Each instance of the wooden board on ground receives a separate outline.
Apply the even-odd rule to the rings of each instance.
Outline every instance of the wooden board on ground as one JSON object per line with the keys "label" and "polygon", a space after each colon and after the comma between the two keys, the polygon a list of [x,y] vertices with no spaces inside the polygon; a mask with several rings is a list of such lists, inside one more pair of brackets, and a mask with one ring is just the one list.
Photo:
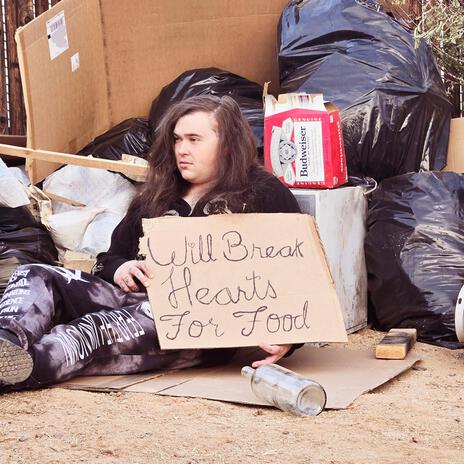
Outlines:
{"label": "wooden board on ground", "polygon": [[376,358],[383,359],[404,359],[416,341],[417,337],[417,330],[409,328],[392,328],[380,342],[375,349]]}

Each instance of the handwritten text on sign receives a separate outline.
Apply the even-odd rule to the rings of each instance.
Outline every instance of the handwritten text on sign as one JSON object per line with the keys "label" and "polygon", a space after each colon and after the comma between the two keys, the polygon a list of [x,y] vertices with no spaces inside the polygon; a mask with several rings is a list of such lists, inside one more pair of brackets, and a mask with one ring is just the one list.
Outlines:
{"label": "handwritten text on sign", "polygon": [[262,343],[291,343],[315,341],[345,341],[346,337],[341,310],[313,220],[310,216],[298,214],[236,214],[194,218],[168,217],[144,220],[144,236],[140,243],[140,248],[155,276],[148,290],[161,348],[206,348],[256,345]]}

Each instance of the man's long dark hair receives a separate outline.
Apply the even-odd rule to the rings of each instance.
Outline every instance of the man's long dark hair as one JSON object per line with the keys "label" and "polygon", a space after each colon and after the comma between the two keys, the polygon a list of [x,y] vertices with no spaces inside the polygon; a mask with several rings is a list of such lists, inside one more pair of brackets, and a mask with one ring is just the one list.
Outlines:
{"label": "man's long dark hair", "polygon": [[[185,100],[173,105],[162,120],[149,156],[149,171],[147,179],[140,191],[131,204],[129,211],[136,222],[144,218],[151,218],[163,215],[172,207],[173,203],[186,194],[190,184],[183,179],[177,167],[174,151],[174,129],[179,119],[185,115],[197,112],[212,114],[217,124],[219,164],[217,178],[211,189],[198,201],[198,205],[204,205],[211,200],[219,197],[227,201],[229,209],[233,212],[240,212],[239,206],[245,197],[249,197],[254,188],[250,183],[251,178],[269,178],[258,165],[256,146],[252,132],[247,122],[243,117],[236,102],[231,97],[197,96]],[[265,176],[254,176],[255,172],[261,172]]]}

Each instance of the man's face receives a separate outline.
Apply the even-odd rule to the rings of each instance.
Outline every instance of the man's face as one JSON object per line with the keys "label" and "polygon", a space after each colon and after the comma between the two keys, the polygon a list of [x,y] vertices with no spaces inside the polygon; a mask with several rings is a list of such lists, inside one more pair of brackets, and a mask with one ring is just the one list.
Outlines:
{"label": "man's face", "polygon": [[217,132],[217,122],[212,114],[199,111],[185,115],[178,120],[174,130],[174,149],[177,167],[184,179],[192,184],[199,186],[207,186],[215,181],[218,169],[218,146],[219,140]]}

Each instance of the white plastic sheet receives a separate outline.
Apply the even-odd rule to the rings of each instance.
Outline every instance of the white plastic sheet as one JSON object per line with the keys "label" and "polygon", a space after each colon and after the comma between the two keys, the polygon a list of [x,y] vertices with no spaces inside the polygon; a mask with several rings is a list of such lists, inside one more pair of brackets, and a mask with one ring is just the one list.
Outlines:
{"label": "white plastic sheet", "polygon": [[29,199],[24,186],[11,172],[4,162],[0,158],[0,206],[14,208],[27,205],[29,204]]}
{"label": "white plastic sheet", "polygon": [[79,251],[79,246],[90,223],[94,220],[97,215],[105,210],[104,208],[82,207],[84,208],[75,208],[74,210],[56,214],[49,216],[47,220],[48,224],[48,229],[57,248],[64,250]]}
{"label": "white plastic sheet", "polygon": [[57,247],[64,249],[86,253],[94,257],[99,253],[105,251],[109,248],[112,233],[114,229],[124,216],[136,190],[132,183],[120,175],[100,169],[71,166],[66,166],[48,177],[44,182],[44,191],[84,204],[84,208],[76,207],[64,202],[53,200],[52,205],[54,214],[49,219],[50,231]]}
{"label": "white plastic sheet", "polygon": [[[102,169],[90,168],[69,165],[62,168],[47,177],[45,181],[43,190],[80,203],[90,207],[102,207],[120,214],[124,216],[135,192],[135,188],[131,182],[119,175]],[[73,210],[72,206],[62,202],[52,201],[54,213],[58,213],[66,211]]]}

